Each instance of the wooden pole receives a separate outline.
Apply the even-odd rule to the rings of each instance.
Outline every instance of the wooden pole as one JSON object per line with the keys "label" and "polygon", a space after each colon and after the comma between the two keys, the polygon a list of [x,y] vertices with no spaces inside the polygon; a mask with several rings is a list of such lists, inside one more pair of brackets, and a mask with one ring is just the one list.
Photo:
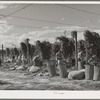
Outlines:
{"label": "wooden pole", "polygon": [[2,46],[2,63],[4,59],[3,58],[3,43]]}
{"label": "wooden pole", "polygon": [[88,64],[88,55],[89,57],[88,51],[89,53],[88,48],[89,46],[87,42],[86,42],[85,46],[86,44],[86,64]]}
{"label": "wooden pole", "polygon": [[27,52],[28,64],[30,63],[29,58],[29,46],[27,42]]}
{"label": "wooden pole", "polygon": [[78,55],[77,42],[77,31],[72,31],[71,36],[72,34],[72,36],[75,40],[75,66],[78,70]]}
{"label": "wooden pole", "polygon": [[75,62],[75,67],[78,68],[78,55],[77,42],[77,35],[76,33],[75,40],[75,60],[76,64]]}
{"label": "wooden pole", "polygon": [[29,39],[26,40],[27,50],[27,54],[28,66],[30,64],[30,60],[29,51]]}

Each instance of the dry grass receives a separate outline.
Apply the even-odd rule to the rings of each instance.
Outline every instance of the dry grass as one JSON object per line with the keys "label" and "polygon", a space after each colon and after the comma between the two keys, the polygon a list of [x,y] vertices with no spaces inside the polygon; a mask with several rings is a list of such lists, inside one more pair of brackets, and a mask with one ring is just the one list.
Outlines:
{"label": "dry grass", "polygon": [[1,67],[0,68],[0,90],[69,90],[67,91],[72,90],[100,90],[100,81],[84,80],[69,80],[66,78],[61,78],[58,76],[51,78],[48,76],[39,76],[40,72],[34,73],[30,73],[26,71],[16,70],[9,70],[9,67],[11,67],[10,63],[7,68],[6,65],[4,65]]}

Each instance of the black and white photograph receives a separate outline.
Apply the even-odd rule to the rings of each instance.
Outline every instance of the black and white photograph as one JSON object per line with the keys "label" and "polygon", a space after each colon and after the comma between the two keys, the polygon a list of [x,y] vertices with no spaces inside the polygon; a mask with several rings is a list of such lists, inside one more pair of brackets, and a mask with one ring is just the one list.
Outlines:
{"label": "black and white photograph", "polygon": [[57,92],[52,92],[56,95],[62,95],[65,93],[58,90],[65,91],[95,91],[100,90],[100,4],[78,4],[56,3],[52,4],[20,3],[0,3],[0,90],[38,90],[59,91]]}

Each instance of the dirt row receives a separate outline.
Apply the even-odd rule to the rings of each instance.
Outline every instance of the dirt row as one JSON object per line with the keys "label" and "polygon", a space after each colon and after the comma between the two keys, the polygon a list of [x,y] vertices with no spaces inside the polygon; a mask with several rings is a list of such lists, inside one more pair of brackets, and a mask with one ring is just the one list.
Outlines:
{"label": "dirt row", "polygon": [[99,81],[85,80],[69,80],[66,78],[61,78],[58,76],[52,78],[51,79],[47,73],[47,76],[40,76],[40,72],[34,73],[30,73],[26,71],[18,70],[11,70],[9,69],[10,65],[9,63],[8,65],[4,65],[0,67],[0,90],[100,90],[100,83]]}

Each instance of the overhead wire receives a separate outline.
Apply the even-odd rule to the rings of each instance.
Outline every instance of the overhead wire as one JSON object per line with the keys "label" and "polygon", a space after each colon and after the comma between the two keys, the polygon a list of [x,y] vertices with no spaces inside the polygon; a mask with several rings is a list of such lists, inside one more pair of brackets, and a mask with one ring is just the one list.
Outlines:
{"label": "overhead wire", "polygon": [[[72,26],[76,26],[76,25],[69,23],[63,23],[52,21],[45,20],[39,19],[28,18],[16,16],[14,16],[12,15],[22,10],[23,9],[24,9],[30,6],[32,4],[29,4],[25,6],[20,9],[17,10],[7,15],[1,14],[0,15],[0,16],[4,16],[1,18],[10,17],[17,18],[18,19],[31,20],[43,22],[57,24],[68,25]],[[62,5],[58,4],[55,5],[57,5],[70,8],[75,10],[75,9],[79,11],[82,11],[93,14],[100,15],[100,14],[97,14],[93,12],[91,12],[84,10],[72,7]],[[10,24],[10,25],[23,26],[24,28],[24,26],[28,28],[35,28],[32,26],[24,25]],[[99,27],[89,26],[87,27],[89,28],[97,28]],[[81,27],[85,27],[87,26],[79,26]],[[37,28],[38,28],[38,27],[37,26]],[[39,26],[39,28],[40,28],[40,27]]]}
{"label": "overhead wire", "polygon": [[[71,26],[76,26],[74,24],[68,23],[60,23],[58,22],[45,20],[39,19],[28,18],[16,16],[9,16],[11,17],[18,18],[18,19],[31,20],[43,22],[56,24],[59,24]],[[88,26],[88,28],[98,28],[100,27]],[[87,27],[85,26],[79,26],[82,27]],[[0,14],[3,16],[6,16],[2,14]],[[25,25],[21,25],[21,26],[25,26],[26,27]],[[32,26],[30,26],[30,27],[34,27]],[[18,26],[17,24],[16,26]],[[14,25],[14,24],[13,23],[13,25]],[[19,24],[19,26],[20,26],[20,25]],[[28,26],[28,27],[29,27],[29,26]]]}
{"label": "overhead wire", "polygon": [[3,14],[3,17],[1,19],[12,15],[28,7],[32,5],[33,4],[29,4],[25,6],[9,14],[5,16]]}
{"label": "overhead wire", "polygon": [[61,6],[67,8],[68,8],[79,11],[91,14],[95,15],[100,16],[100,14],[93,12],[92,12],[85,10],[73,7],[67,5],[67,6],[59,4],[57,4],[55,5]]}

